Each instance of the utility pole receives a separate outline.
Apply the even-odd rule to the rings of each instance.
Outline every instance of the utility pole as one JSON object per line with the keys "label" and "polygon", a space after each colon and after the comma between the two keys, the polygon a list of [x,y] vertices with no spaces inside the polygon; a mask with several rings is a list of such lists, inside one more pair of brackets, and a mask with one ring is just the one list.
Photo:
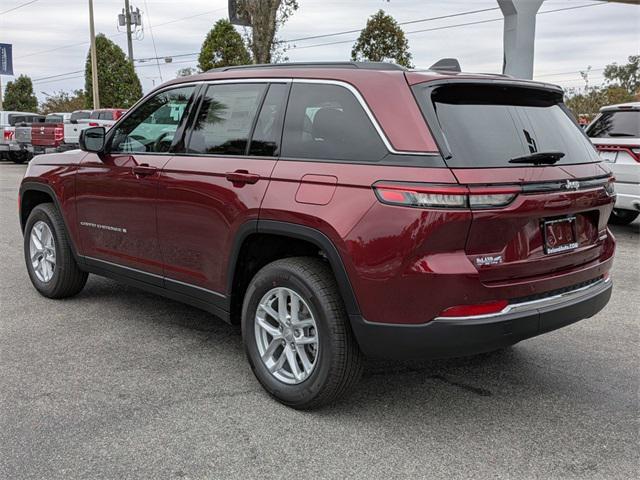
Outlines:
{"label": "utility pole", "polygon": [[93,0],[89,0],[89,12],[90,26],[91,54],[92,76],[93,107],[93,109],[100,109],[99,95],[98,72],[97,57],[95,35],[94,21],[93,4]]}
{"label": "utility pole", "polygon": [[133,64],[134,60],[133,55],[132,32],[131,25],[131,13],[129,4],[129,0],[125,0],[125,14],[126,28],[128,47],[128,55],[130,63]]}

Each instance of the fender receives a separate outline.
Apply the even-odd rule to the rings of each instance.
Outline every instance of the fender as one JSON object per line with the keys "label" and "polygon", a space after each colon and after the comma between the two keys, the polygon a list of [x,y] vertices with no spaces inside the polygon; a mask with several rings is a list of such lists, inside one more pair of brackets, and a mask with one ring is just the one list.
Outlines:
{"label": "fender", "polygon": [[20,208],[19,213],[21,230],[24,236],[24,230],[26,222],[25,218],[23,222],[22,214],[23,196],[27,191],[39,191],[47,194],[51,197],[56,208],[61,214],[67,235],[67,238],[73,255],[78,265],[84,266],[83,257],[79,255],[79,254],[73,238],[69,233],[70,231],[64,211],[61,206],[55,191],[50,185],[39,182],[30,182],[23,182],[20,187],[19,192]]}
{"label": "fender", "polygon": [[234,273],[240,250],[245,239],[253,233],[259,233],[279,235],[308,241],[324,252],[334,273],[346,309],[349,315],[360,315],[360,310],[351,284],[342,259],[334,243],[323,233],[317,229],[298,224],[271,220],[252,220],[245,223],[238,229],[227,268],[227,292],[231,293],[234,278]]}

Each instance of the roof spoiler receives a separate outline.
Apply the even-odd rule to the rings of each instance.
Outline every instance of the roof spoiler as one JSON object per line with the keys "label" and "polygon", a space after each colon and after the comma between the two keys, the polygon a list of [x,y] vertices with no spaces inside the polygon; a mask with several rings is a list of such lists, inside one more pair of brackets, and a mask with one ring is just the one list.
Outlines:
{"label": "roof spoiler", "polygon": [[461,72],[460,62],[455,58],[443,58],[438,61],[431,66],[428,70],[440,71]]}

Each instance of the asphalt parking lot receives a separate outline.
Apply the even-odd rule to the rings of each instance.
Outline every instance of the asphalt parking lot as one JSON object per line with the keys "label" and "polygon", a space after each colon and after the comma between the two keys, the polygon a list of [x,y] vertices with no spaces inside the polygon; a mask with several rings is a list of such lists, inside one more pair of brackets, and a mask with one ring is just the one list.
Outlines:
{"label": "asphalt parking lot", "polygon": [[613,229],[619,245],[612,277],[615,285],[611,302],[598,316],[497,353],[464,359],[410,363],[371,362],[354,395],[339,405],[316,412],[299,412],[283,407],[265,394],[253,376],[244,357],[239,331],[199,310],[93,276],[79,297],[55,302],[39,296],[30,284],[22,259],[22,239],[17,218],[17,187],[26,167],[0,161],[0,479],[108,479],[321,478],[635,478],[640,467],[639,428],[640,222]]}

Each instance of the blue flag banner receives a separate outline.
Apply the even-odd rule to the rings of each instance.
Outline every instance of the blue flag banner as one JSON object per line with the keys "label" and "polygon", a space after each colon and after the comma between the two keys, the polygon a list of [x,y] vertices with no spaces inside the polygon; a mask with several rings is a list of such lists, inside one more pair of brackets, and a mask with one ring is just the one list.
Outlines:
{"label": "blue flag banner", "polygon": [[8,75],[13,76],[12,53],[12,45],[0,43],[0,75]]}

